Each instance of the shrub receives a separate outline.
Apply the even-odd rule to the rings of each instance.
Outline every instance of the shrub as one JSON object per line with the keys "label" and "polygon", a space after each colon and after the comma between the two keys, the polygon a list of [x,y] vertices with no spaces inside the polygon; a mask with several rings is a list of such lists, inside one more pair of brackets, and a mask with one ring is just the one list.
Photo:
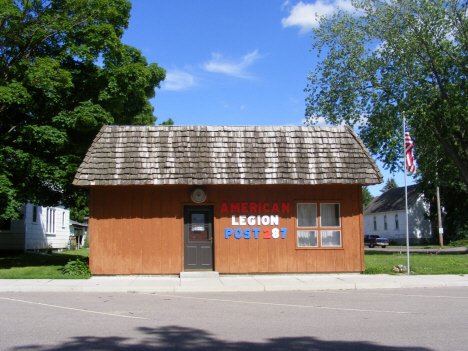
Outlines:
{"label": "shrub", "polygon": [[448,246],[457,247],[461,247],[468,246],[468,239],[460,239],[462,240],[453,241],[448,244]]}
{"label": "shrub", "polygon": [[47,248],[45,252],[47,254],[52,254],[53,250],[53,248],[51,244],[49,243]]}
{"label": "shrub", "polygon": [[89,248],[89,238],[87,237],[85,237],[84,244],[83,243],[83,248]]}
{"label": "shrub", "polygon": [[61,273],[71,275],[77,276],[79,275],[88,277],[91,276],[91,271],[90,271],[88,262],[80,260],[78,257],[75,262],[70,260],[63,268]]}

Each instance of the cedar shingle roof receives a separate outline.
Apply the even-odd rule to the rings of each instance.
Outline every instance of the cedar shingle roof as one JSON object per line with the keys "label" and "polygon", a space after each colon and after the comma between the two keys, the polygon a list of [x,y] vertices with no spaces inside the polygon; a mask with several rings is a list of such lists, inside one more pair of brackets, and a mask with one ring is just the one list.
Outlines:
{"label": "cedar shingle roof", "polygon": [[[374,213],[405,210],[405,187],[400,187],[387,190],[381,195],[373,199],[364,209],[363,214],[366,215]],[[407,187],[408,197],[408,206],[410,206],[419,198],[420,194],[417,192],[416,185],[412,185]]]}
{"label": "cedar shingle roof", "polygon": [[362,142],[352,129],[346,127],[224,126],[104,126],[97,135],[78,170],[73,184],[81,186],[103,185],[188,184],[200,185],[207,184],[330,184],[335,183],[367,185],[381,183],[383,179],[381,173]]}

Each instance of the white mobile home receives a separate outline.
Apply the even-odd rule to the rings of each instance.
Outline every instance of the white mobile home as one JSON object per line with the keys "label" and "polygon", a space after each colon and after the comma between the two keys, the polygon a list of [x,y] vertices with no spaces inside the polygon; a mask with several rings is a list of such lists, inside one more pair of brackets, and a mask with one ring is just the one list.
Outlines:
{"label": "white mobile home", "polygon": [[0,250],[44,250],[49,248],[54,249],[62,249],[67,247],[69,240],[70,231],[69,226],[69,210],[62,206],[52,207],[46,207],[38,206],[28,203],[20,208],[21,218],[17,220],[2,221],[0,229]]}

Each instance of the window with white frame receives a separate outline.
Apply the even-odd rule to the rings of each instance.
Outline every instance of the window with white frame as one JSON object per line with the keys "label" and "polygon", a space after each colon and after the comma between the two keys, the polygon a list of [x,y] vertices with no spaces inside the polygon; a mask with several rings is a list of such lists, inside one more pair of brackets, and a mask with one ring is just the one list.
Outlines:
{"label": "window with white frame", "polygon": [[317,230],[299,230],[297,233],[298,242],[298,246],[301,247],[318,247],[318,243]]}
{"label": "window with white frame", "polygon": [[320,210],[321,224],[322,227],[340,227],[340,208],[339,204],[335,203],[331,204],[326,203],[322,203],[320,206]]}
{"label": "window with white frame", "polygon": [[395,217],[395,229],[398,230],[399,228],[398,214],[396,214]]}
{"label": "window with white frame", "polygon": [[[317,227],[317,204],[313,203],[303,203],[297,205],[297,224],[298,228],[312,228]],[[298,247],[318,247],[318,230],[297,230],[297,243]]]}
{"label": "window with white frame", "polygon": [[50,234],[54,234],[55,232],[55,213],[56,209],[54,208],[47,208],[46,225],[46,233]]}
{"label": "window with white frame", "polygon": [[62,228],[65,228],[65,219],[66,213],[64,210],[62,213]]}
{"label": "window with white frame", "polygon": [[321,243],[322,247],[340,247],[341,245],[341,231],[339,230],[322,230],[321,233]]}
{"label": "window with white frame", "polygon": [[377,229],[377,223],[375,215],[373,218],[373,221],[374,231],[378,230]]}
{"label": "window with white frame", "polygon": [[387,221],[387,217],[385,214],[384,219],[384,230],[387,230],[388,228]]}
{"label": "window with white frame", "polygon": [[341,228],[340,203],[297,203],[297,247],[302,248],[335,247],[341,247]]}
{"label": "window with white frame", "polygon": [[297,211],[298,209],[298,227],[316,227],[317,225],[317,204],[313,203],[301,203],[303,204],[298,204]]}

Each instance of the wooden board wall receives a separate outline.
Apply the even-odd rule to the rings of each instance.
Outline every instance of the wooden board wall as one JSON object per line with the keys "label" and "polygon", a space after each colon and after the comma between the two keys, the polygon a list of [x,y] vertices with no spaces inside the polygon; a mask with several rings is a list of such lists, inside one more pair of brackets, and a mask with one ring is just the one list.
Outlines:
{"label": "wooden board wall", "polygon": [[[214,209],[214,270],[220,273],[272,273],[331,272],[360,272],[364,270],[363,232],[362,221],[362,198],[360,185],[328,185],[322,186],[272,185],[218,186],[203,186],[207,194],[207,199],[203,205],[212,205]],[[107,187],[91,187],[90,232],[90,268],[94,274],[177,274],[183,270],[183,211],[185,205],[194,205],[190,199],[190,191],[194,188],[189,186],[112,186]],[[308,249],[297,249],[296,244],[296,203],[301,201],[339,202],[341,215],[342,247],[338,248]],[[290,207],[290,213],[280,213],[279,226],[267,226],[271,228],[276,227],[287,228],[288,232],[285,239],[263,239],[263,233],[256,239],[237,239],[232,235],[226,240],[225,235],[225,228],[237,228],[231,224],[232,213],[220,212],[222,202],[230,203],[243,202],[281,203],[288,202]],[[264,230],[264,226],[254,226]]]}

